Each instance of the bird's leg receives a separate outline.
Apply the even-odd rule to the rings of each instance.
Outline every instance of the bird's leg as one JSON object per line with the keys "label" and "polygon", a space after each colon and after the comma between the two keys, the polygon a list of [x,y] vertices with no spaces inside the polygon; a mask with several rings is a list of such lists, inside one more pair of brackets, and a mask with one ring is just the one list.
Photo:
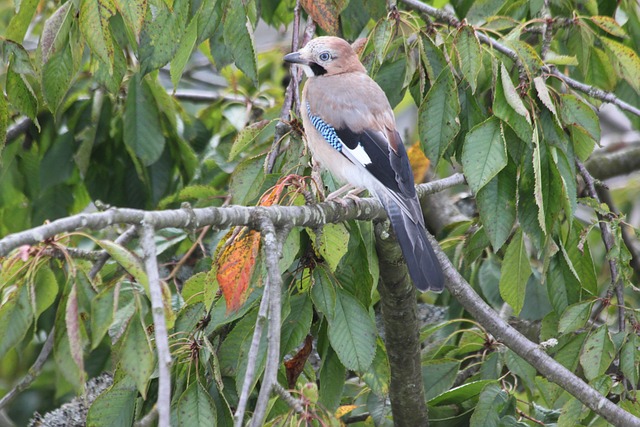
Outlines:
{"label": "bird's leg", "polygon": [[366,190],[364,188],[356,187],[350,184],[347,184],[342,187],[328,195],[325,200],[328,201],[333,201],[337,203],[346,208],[347,206],[346,200],[350,199],[355,201],[359,199],[359,194]]}

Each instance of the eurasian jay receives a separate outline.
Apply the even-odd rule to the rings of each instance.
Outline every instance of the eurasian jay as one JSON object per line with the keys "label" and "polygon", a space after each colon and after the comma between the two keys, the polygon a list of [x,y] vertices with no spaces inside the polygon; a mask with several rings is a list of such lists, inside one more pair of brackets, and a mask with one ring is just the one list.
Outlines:
{"label": "eurasian jay", "polygon": [[351,45],[344,40],[336,37],[319,37],[312,40],[303,48],[284,57],[285,62],[300,64],[308,77],[302,93],[301,104],[301,114],[308,145],[314,158],[339,180],[367,189],[381,201],[388,215],[406,262],[410,276],[418,289],[439,291],[443,290],[443,274],[435,254],[427,239],[423,216],[414,185],[413,175],[406,151],[396,127],[394,115],[386,96],[376,82],[368,76]]}

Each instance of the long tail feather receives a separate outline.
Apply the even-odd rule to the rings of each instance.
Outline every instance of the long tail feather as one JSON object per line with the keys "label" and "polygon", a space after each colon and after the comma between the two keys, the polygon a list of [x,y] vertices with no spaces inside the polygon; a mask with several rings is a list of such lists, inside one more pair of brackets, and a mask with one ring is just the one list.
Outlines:
{"label": "long tail feather", "polygon": [[440,292],[444,286],[444,279],[441,267],[433,249],[427,239],[420,206],[417,198],[407,198],[394,194],[387,193],[385,197],[380,197],[390,219],[394,231],[408,267],[409,274],[417,288],[422,291],[430,290]]}

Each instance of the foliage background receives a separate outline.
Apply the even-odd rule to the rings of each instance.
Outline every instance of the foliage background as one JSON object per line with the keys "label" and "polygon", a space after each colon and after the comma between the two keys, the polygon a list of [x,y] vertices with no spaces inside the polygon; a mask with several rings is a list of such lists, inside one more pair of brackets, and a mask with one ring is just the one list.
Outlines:
{"label": "foliage background", "polygon": [[[602,131],[597,110],[606,96],[623,110],[630,129],[640,128],[640,13],[637,1],[434,1],[432,13],[408,10],[421,2],[403,1],[390,13],[385,1],[352,0],[294,1],[120,0],[0,1],[0,71],[3,90],[0,101],[0,235],[5,236],[78,213],[115,207],[147,210],[230,205],[300,205],[320,199],[318,186],[309,179],[309,161],[295,118],[296,81],[290,85],[280,57],[290,50],[288,35],[276,48],[260,49],[264,28],[294,28],[296,16],[317,21],[319,34],[338,34],[349,40],[369,36],[360,57],[399,113],[417,108],[417,125],[405,132],[419,182],[424,179],[429,162],[440,177],[461,169],[469,186],[454,189],[474,193],[478,216],[457,217],[436,231],[442,248],[465,279],[493,308],[526,325],[534,342],[558,340],[547,352],[625,410],[640,416],[635,394],[638,385],[637,288],[637,230],[626,227],[639,199],[637,174],[597,193],[588,171],[607,163],[605,178],[633,171],[606,154],[605,149],[628,161],[638,157],[638,146],[619,143],[598,149]],[[8,392],[24,377],[50,338],[53,348],[35,381],[4,410],[20,426],[36,411],[44,412],[83,391],[85,381],[105,370],[114,372],[114,384],[89,410],[89,425],[130,424],[150,412],[158,396],[157,365],[148,279],[141,265],[138,239],[129,234],[121,246],[112,243],[127,227],[111,226],[90,234],[70,232],[2,256],[0,323],[0,388]],[[375,326],[379,265],[372,223],[350,221],[316,229],[295,227],[285,237],[279,266],[284,281],[281,352],[305,363],[300,376],[289,385],[313,419],[335,424],[336,409],[351,410],[343,422],[389,424],[390,367],[385,346]],[[231,426],[247,366],[266,270],[257,232],[208,226],[200,229],[164,228],[155,233],[172,355],[172,425],[215,422]],[[419,298],[448,308],[445,321],[420,331],[428,343],[420,357],[432,425],[533,425],[531,420],[560,425],[602,425],[605,421],[496,340],[447,292]],[[269,406],[267,423],[277,424],[303,417],[276,397]],[[313,364],[296,353],[310,333],[320,362]],[[97,271],[91,267],[104,249],[114,258]],[[279,381],[286,389],[288,369],[281,367]],[[260,374],[266,363],[262,349],[256,365]],[[332,177],[324,175],[324,184],[333,189]],[[308,383],[319,384],[319,390],[305,390]]]}

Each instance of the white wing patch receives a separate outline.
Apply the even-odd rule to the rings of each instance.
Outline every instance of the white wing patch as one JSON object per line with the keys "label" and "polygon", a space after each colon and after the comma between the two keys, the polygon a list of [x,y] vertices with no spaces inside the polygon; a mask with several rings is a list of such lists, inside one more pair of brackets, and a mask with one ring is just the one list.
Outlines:
{"label": "white wing patch", "polygon": [[364,166],[370,165],[373,162],[362,145],[358,144],[355,149],[350,149],[347,145],[343,143],[343,149],[350,152],[356,160]]}

